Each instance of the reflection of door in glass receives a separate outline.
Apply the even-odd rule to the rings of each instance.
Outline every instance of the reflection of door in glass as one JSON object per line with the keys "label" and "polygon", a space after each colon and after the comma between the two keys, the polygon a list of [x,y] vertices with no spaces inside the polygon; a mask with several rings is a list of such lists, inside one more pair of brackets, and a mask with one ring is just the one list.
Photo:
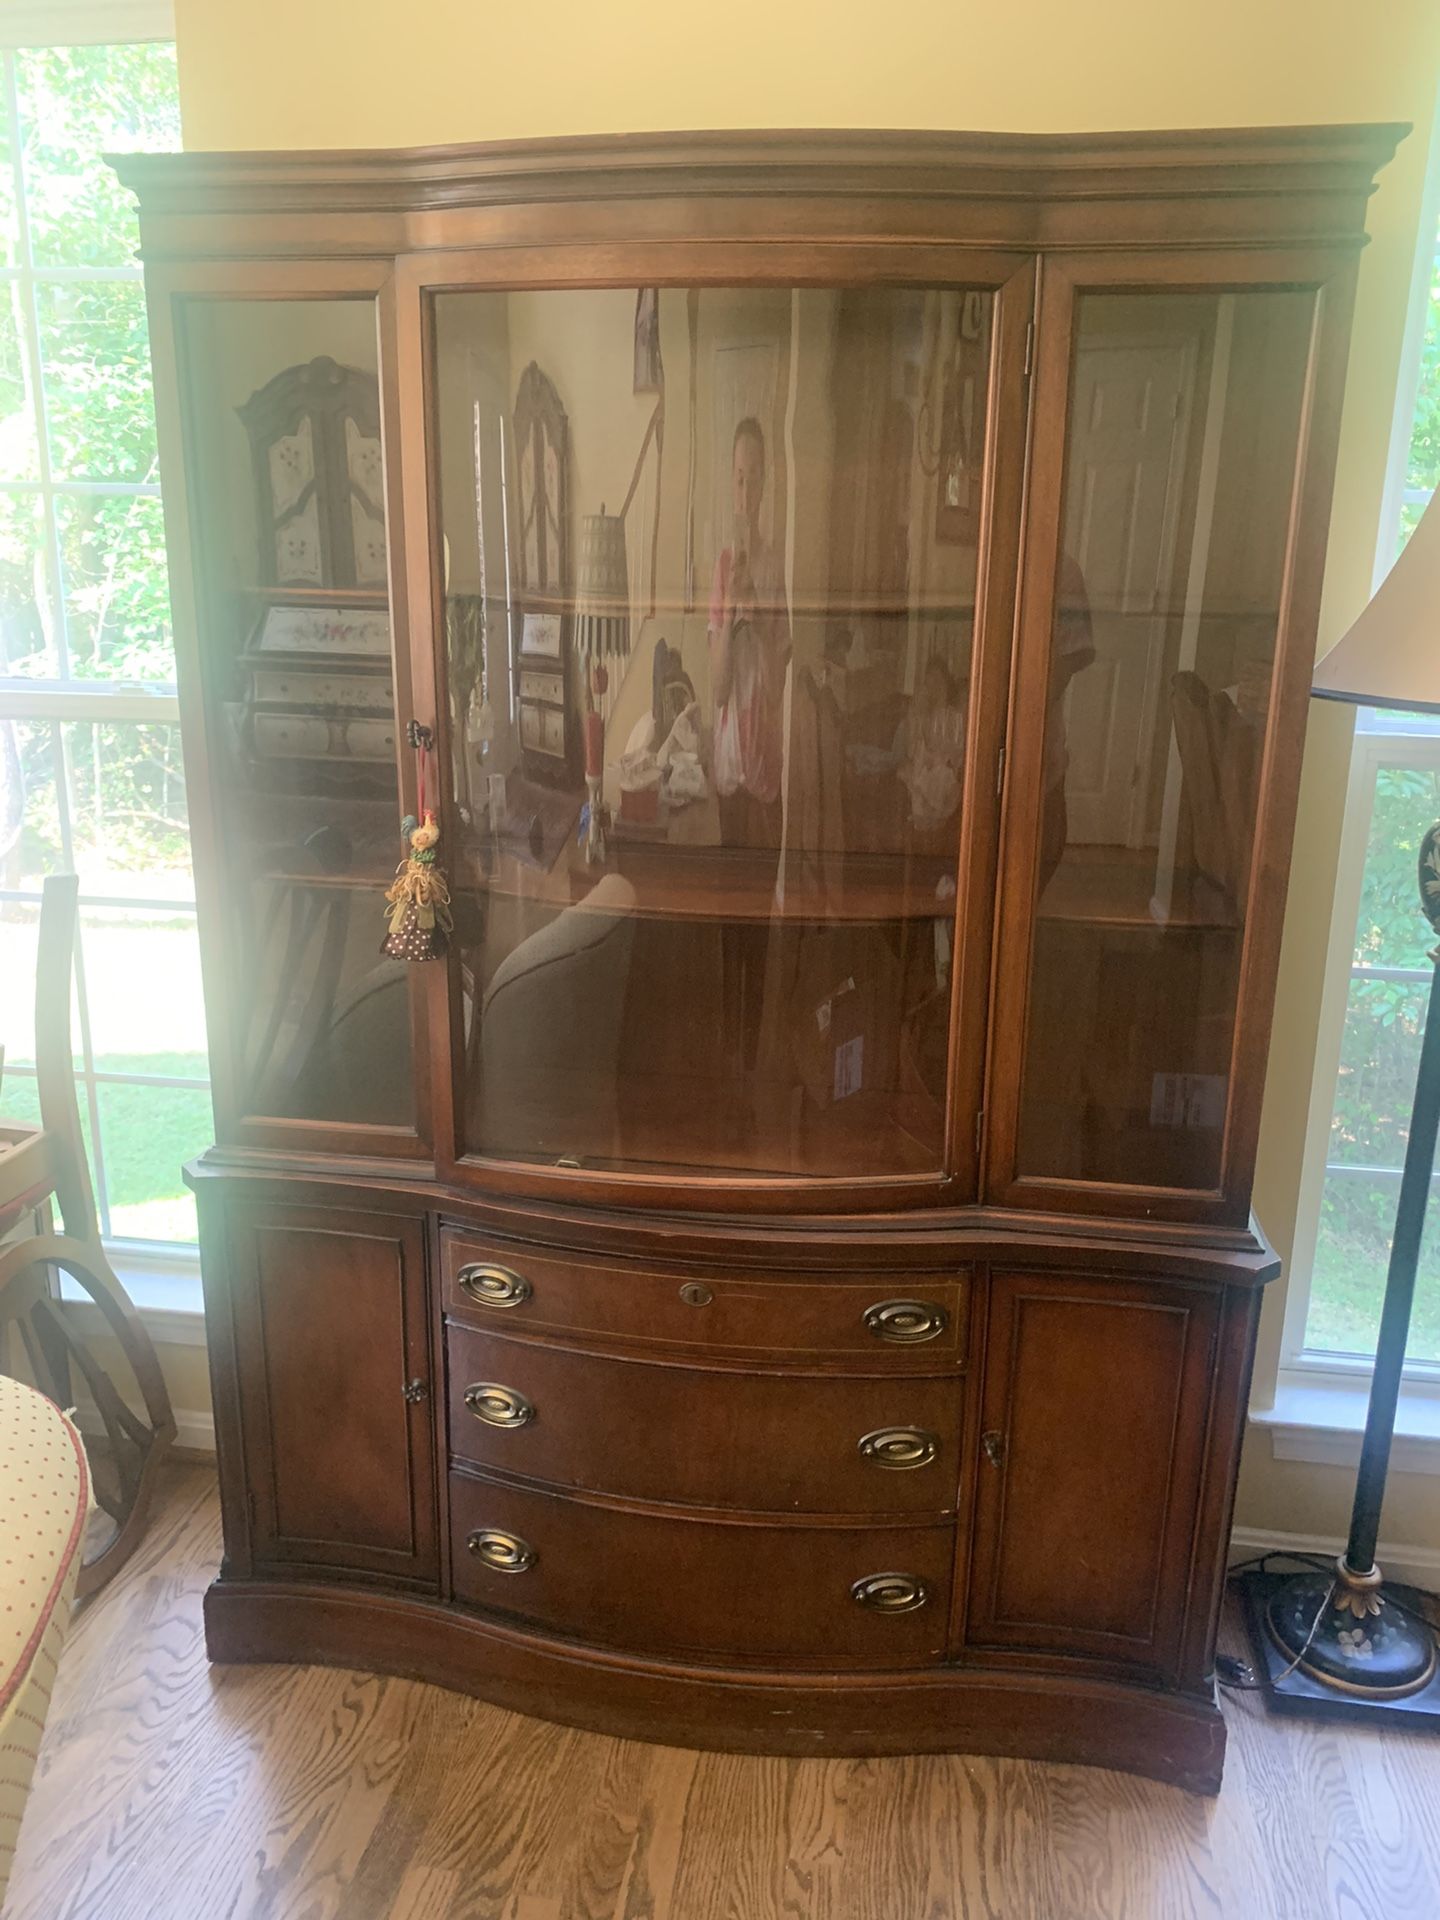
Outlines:
{"label": "reflection of door in glass", "polygon": [[1071,843],[1140,847],[1156,837],[1147,805],[1165,627],[1171,608],[1177,529],[1195,375],[1196,343],[1182,339],[1098,338],[1083,337],[1077,352],[1064,546],[1081,570],[1093,625],[1094,662],[1072,680],[1066,700],[1068,837]]}

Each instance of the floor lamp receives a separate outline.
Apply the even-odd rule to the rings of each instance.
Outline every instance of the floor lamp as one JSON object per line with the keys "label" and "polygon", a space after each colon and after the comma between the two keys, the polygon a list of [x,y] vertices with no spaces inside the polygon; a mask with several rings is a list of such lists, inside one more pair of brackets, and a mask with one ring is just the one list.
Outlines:
{"label": "floor lamp", "polygon": [[[1348,1540],[1334,1570],[1280,1578],[1262,1576],[1247,1584],[1247,1610],[1272,1704],[1307,1712],[1333,1707],[1403,1708],[1411,1718],[1440,1720],[1435,1633],[1383,1579],[1375,1554],[1440,1118],[1440,953],[1440,943],[1428,955],[1437,972],[1431,983]],[[1440,651],[1435,632],[1440,605],[1440,506],[1431,505],[1384,582],[1349,631],[1318,665],[1312,686],[1315,695],[1367,706],[1440,713]],[[1418,863],[1418,906],[1435,933],[1440,933],[1440,829],[1438,822],[1424,835]]]}

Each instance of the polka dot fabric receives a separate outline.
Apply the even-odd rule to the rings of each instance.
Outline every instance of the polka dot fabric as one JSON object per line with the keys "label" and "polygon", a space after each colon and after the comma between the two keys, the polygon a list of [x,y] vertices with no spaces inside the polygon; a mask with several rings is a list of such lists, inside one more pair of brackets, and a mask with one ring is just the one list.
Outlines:
{"label": "polka dot fabric", "polygon": [[53,1404],[24,1384],[0,1375],[0,1905],[3,1901],[22,1811],[32,1777],[60,1650],[68,1624],[90,1502],[89,1476],[81,1443],[72,1425]]}

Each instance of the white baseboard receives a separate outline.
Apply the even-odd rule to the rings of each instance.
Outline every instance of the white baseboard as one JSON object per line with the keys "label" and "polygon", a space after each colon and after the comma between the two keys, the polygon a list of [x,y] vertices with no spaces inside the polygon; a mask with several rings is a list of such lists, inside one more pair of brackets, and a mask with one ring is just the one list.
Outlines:
{"label": "white baseboard", "polygon": [[[1345,1543],[1342,1538],[1238,1526],[1232,1532],[1229,1557],[1232,1565],[1266,1552],[1317,1555],[1333,1561],[1343,1550]],[[1400,1582],[1440,1592],[1440,1549],[1409,1545],[1388,1544],[1381,1540],[1376,1551],[1377,1562],[1386,1575]]]}
{"label": "white baseboard", "polygon": [[[208,1411],[173,1409],[177,1430],[174,1446],[186,1451],[213,1456],[215,1452],[214,1416]],[[101,1435],[104,1429],[96,1406],[90,1400],[80,1400],[75,1409],[76,1422],[82,1434],[88,1437]]]}

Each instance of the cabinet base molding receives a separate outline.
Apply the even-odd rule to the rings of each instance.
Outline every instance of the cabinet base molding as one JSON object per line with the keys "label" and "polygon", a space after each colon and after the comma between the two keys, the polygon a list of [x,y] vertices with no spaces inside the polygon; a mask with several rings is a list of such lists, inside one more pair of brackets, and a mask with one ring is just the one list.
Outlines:
{"label": "cabinet base molding", "polygon": [[1135,1773],[1194,1792],[1216,1795],[1221,1783],[1227,1731],[1216,1700],[1046,1672],[988,1671],[969,1666],[917,1672],[797,1675],[662,1663],[546,1638],[423,1599],[380,1591],[221,1578],[205,1594],[207,1650],[212,1661],[338,1666],[393,1674],[463,1692],[515,1712],[614,1736],[692,1748],[794,1756],[857,1757],[946,1751],[1084,1764]]}

